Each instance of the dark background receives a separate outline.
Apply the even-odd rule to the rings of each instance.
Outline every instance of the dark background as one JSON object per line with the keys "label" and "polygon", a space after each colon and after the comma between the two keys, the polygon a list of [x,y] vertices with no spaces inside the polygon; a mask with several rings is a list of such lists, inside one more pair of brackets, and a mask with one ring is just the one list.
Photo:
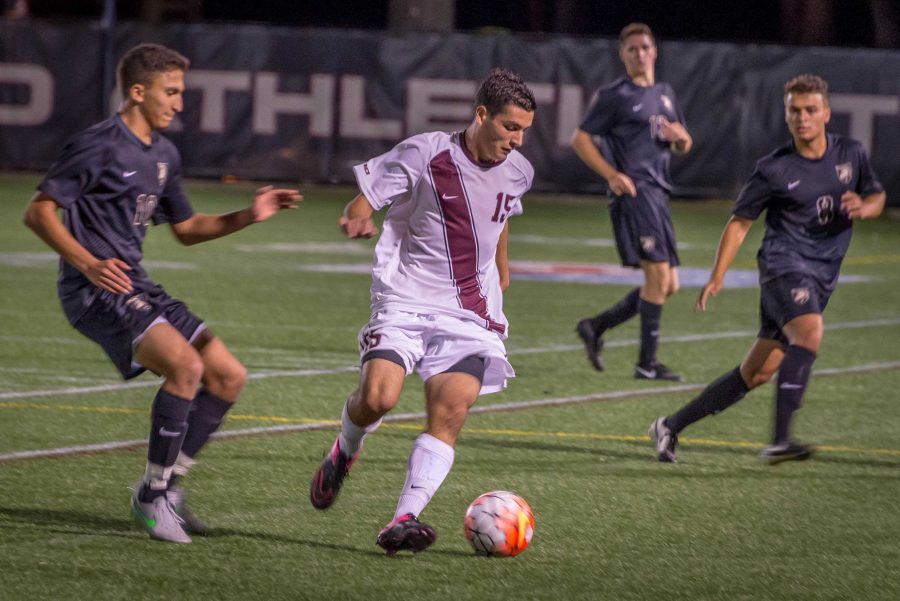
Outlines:
{"label": "dark background", "polygon": [[[309,1],[296,0],[116,0],[118,18],[157,21],[242,21],[306,27],[335,27],[384,30],[399,27],[391,18],[391,10],[417,4],[426,10],[441,6],[448,25],[437,28],[468,31],[486,29],[523,33],[615,36],[624,25],[633,21],[643,21],[651,26],[659,38],[666,39],[775,43],[783,44],[896,48],[900,45],[900,0],[754,0],[745,2],[724,0],[521,0],[513,2],[478,0],[352,0]],[[6,17],[70,18],[99,18],[104,0],[2,0]],[[406,22],[406,29],[417,27]]]}

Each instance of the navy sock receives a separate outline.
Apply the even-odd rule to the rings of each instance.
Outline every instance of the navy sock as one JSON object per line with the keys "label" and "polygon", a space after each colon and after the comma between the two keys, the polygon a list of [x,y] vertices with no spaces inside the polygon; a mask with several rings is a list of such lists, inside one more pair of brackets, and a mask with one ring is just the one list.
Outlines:
{"label": "navy sock", "polygon": [[630,292],[616,304],[606,311],[593,318],[591,322],[595,331],[601,333],[606,330],[617,326],[626,321],[638,313],[638,309],[640,288],[635,288]]}
{"label": "navy sock", "polygon": [[[188,428],[187,418],[191,407],[191,401],[177,396],[160,389],[154,399],[151,409],[151,431],[149,437],[148,452],[147,456],[148,462],[165,468],[173,466],[180,450]],[[146,483],[140,496],[142,502],[150,502],[156,497],[165,494],[165,490],[151,489]]]}
{"label": "navy sock", "polygon": [[665,425],[677,433],[693,423],[709,415],[718,413],[729,407],[743,398],[747,392],[748,388],[742,377],[738,366],[711,383],[697,396],[672,415],[666,418]]}
{"label": "navy sock", "polygon": [[661,316],[663,305],[652,303],[641,298],[639,304],[639,309],[641,324],[641,343],[639,359],[639,365],[643,367],[650,367],[656,363],[656,359],[658,345]]}
{"label": "navy sock", "polygon": [[204,388],[201,388],[195,398],[189,415],[187,433],[181,449],[188,457],[194,458],[210,437],[220,426],[226,413],[233,405],[214,395]]}
{"label": "navy sock", "polygon": [[775,425],[773,443],[778,444],[788,441],[790,436],[790,430],[793,414],[800,408],[811,372],[811,367],[816,358],[816,354],[808,349],[799,346],[789,345],[786,351],[778,371],[778,386],[776,394]]}

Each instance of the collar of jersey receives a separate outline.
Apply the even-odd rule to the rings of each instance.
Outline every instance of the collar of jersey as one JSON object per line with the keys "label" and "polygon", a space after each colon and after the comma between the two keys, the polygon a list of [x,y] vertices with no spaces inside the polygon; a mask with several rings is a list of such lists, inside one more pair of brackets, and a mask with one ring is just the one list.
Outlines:
{"label": "collar of jersey", "polygon": [[477,160],[469,151],[465,143],[465,129],[457,133],[457,141],[465,157],[472,163],[480,168],[489,169],[500,165],[507,159],[495,162],[482,162]]}
{"label": "collar of jersey", "polygon": [[121,116],[118,112],[115,116],[115,120],[117,124],[134,143],[138,144],[141,148],[150,149],[157,140],[158,134],[155,130],[151,132],[151,140],[150,144],[146,144],[136,136],[124,122]]}

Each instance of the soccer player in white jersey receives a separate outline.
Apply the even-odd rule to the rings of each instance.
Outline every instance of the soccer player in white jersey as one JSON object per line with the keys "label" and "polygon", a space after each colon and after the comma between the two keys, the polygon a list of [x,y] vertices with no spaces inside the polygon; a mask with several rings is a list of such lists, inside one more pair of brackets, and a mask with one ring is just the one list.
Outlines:
{"label": "soccer player in white jersey", "polygon": [[421,551],[435,542],[435,529],[417,519],[451,469],[456,439],[478,395],[502,390],[514,373],[504,347],[508,324],[502,310],[503,291],[510,285],[507,252],[508,217],[522,213],[521,200],[533,182],[533,167],[517,150],[533,121],[536,104],[532,93],[515,73],[495,68],[481,85],[476,96],[473,119],[464,131],[424,133],[410,137],[387,152],[354,168],[360,192],[346,207],[339,223],[349,238],[369,238],[378,233],[372,219],[373,212],[389,206],[374,256],[371,319],[360,331],[361,374],[358,388],[350,395],[343,407],[341,432],[311,480],[310,499],[314,507],[325,510],[332,505],[366,435],[374,431],[397,402],[407,375],[417,371],[425,383],[427,423],[424,433],[416,438],[409,459],[406,477],[393,518],[380,532],[376,541],[390,556],[401,550]]}

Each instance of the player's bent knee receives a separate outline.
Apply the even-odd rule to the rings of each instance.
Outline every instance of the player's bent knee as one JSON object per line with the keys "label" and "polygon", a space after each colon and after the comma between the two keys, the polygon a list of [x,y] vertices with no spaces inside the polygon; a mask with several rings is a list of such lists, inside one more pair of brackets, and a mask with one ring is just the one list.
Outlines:
{"label": "player's bent knee", "polygon": [[396,405],[398,401],[398,396],[390,392],[379,386],[364,386],[359,389],[358,396],[360,404],[374,414],[382,415],[392,410]]}
{"label": "player's bent knee", "polygon": [[204,365],[198,353],[192,349],[183,353],[173,361],[170,373],[163,375],[174,384],[180,387],[191,388],[196,388],[199,384],[203,376],[204,370]]}
{"label": "player's bent knee", "polygon": [[215,370],[207,370],[204,379],[205,385],[215,394],[221,398],[231,401],[236,399],[245,386],[247,378],[247,369],[240,363],[236,361],[225,369]]}

